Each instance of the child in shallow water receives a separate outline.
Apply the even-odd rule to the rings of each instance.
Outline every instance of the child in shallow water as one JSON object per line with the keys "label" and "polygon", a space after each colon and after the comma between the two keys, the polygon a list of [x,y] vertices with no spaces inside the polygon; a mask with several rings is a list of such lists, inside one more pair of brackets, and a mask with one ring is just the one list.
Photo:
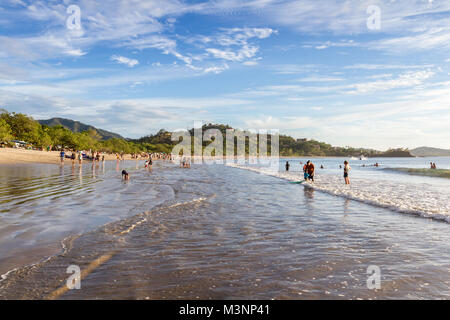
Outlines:
{"label": "child in shallow water", "polygon": [[122,178],[125,180],[129,180],[129,175],[127,171],[126,170],[122,170]]}

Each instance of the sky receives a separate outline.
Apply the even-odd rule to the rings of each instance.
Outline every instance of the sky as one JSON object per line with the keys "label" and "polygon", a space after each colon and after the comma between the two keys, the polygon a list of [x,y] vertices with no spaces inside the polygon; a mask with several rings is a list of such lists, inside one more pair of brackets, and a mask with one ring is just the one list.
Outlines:
{"label": "sky", "polygon": [[37,119],[60,117],[76,120],[132,138],[155,133],[162,128],[169,130],[192,128],[195,121],[228,124],[235,128],[261,130],[279,129],[282,134],[322,141],[338,146],[364,147],[385,150],[389,148],[430,146],[450,149],[450,0],[444,0],[199,0],[193,1],[157,0],[0,0],[0,107],[12,112],[26,113]]}

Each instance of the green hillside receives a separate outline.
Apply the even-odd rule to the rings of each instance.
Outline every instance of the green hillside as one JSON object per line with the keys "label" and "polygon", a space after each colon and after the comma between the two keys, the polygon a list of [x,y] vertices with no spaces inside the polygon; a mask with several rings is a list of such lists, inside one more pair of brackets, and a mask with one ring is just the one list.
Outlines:
{"label": "green hillside", "polygon": [[444,149],[435,148],[427,147],[421,147],[411,150],[411,154],[414,156],[421,157],[426,157],[445,156],[450,156],[450,150]]}
{"label": "green hillside", "polygon": [[100,135],[102,140],[106,140],[114,138],[124,139],[121,135],[101,129],[96,128],[93,126],[81,123],[81,122],[68,119],[60,118],[53,118],[46,120],[37,120],[41,125],[45,125],[51,127],[60,125],[70,130],[75,133],[83,132],[85,131],[94,130]]}

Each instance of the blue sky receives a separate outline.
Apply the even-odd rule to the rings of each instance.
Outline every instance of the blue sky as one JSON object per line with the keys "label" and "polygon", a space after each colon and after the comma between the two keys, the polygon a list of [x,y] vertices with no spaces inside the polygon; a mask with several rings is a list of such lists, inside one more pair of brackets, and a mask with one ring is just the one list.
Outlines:
{"label": "blue sky", "polygon": [[[192,127],[195,121],[222,123],[244,129],[279,129],[281,133],[320,140],[334,145],[377,148],[431,146],[450,149],[450,0],[373,0],[369,1],[305,0],[298,1],[264,0],[181,1],[87,0],[0,0],[0,106],[10,111],[27,113],[38,119],[57,117],[70,118],[134,138],[153,133],[161,128],[172,129]],[[80,25],[72,18],[74,11],[67,9],[74,4],[80,9]],[[379,21],[372,10],[370,5],[379,8]]]}

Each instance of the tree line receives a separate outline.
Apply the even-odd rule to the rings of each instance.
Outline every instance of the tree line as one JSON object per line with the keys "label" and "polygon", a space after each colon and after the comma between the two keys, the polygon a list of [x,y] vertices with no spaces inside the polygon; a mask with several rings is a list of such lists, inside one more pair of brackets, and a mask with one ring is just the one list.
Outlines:
{"label": "tree line", "polygon": [[92,150],[110,153],[118,153],[133,154],[143,152],[159,152],[158,147],[150,144],[141,144],[123,139],[117,138],[113,138],[106,140],[102,140],[100,135],[93,129],[76,133],[60,125],[52,126],[42,125],[31,117],[21,113],[14,113],[3,112],[0,116],[0,142],[9,142],[12,140],[20,140],[30,144],[35,148],[44,150],[50,147],[54,149],[87,150]]}
{"label": "tree line", "polygon": [[[55,149],[61,148],[75,150],[92,150],[113,153],[119,153],[134,154],[144,152],[152,153],[157,152],[171,153],[172,149],[179,142],[171,140],[171,132],[161,129],[158,133],[137,139],[131,139],[113,138],[105,140],[93,129],[75,133],[61,125],[52,126],[42,125],[31,117],[21,113],[15,113],[3,112],[0,116],[0,141],[22,140],[40,149],[45,149],[51,146]],[[297,139],[284,135],[279,135],[279,155],[284,156],[358,156],[363,155],[368,157],[395,156],[411,156],[408,149],[392,149],[385,152],[369,149],[346,147],[335,147],[327,143],[305,139]],[[225,137],[227,129],[233,129],[229,126],[218,124],[204,124],[201,132],[211,129],[219,129]],[[203,149],[211,142],[203,140]],[[247,140],[245,149],[247,154],[249,145]],[[270,135],[268,141],[268,149],[270,153]],[[226,154],[225,138],[223,152]],[[194,129],[190,129],[191,137]]]}

